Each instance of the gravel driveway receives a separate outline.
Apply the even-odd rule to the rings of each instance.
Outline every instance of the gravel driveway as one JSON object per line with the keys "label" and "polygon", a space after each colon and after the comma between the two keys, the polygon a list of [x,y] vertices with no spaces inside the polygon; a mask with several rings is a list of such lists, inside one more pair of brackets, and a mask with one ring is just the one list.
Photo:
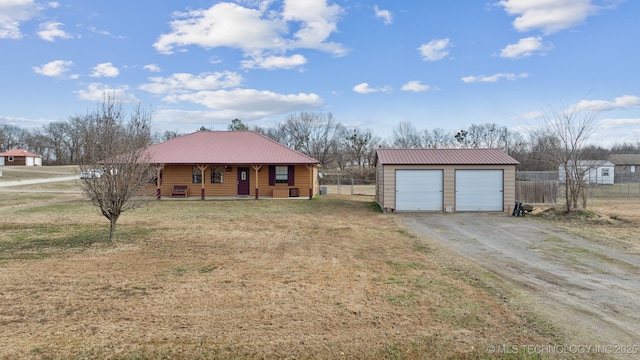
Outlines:
{"label": "gravel driveway", "polygon": [[640,254],[631,253],[607,243],[598,243],[571,235],[559,228],[535,219],[514,217],[501,214],[459,213],[455,214],[397,214],[400,222],[429,242],[433,241],[449,249],[516,286],[535,310],[542,314],[567,333],[570,341],[577,345],[607,345],[620,346],[620,354],[613,354],[617,358],[640,358],[640,334]]}

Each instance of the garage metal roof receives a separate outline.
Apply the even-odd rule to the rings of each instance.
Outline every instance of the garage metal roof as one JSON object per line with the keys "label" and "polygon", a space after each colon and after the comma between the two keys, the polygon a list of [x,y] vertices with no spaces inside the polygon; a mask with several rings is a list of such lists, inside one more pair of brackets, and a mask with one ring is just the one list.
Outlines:
{"label": "garage metal roof", "polygon": [[377,149],[377,155],[379,163],[385,165],[391,164],[400,165],[517,165],[519,162],[514,159],[501,150],[497,149]]}
{"label": "garage metal roof", "polygon": [[319,164],[317,160],[283,145],[267,137],[252,131],[201,131],[174,138],[154,145],[148,148],[151,163],[166,164],[300,164]]}

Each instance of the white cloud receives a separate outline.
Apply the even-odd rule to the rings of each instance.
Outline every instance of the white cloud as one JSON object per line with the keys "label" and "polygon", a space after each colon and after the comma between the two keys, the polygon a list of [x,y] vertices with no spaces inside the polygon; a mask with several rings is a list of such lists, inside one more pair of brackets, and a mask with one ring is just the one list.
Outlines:
{"label": "white cloud", "polygon": [[37,3],[32,0],[2,0],[0,3],[0,38],[11,39],[20,39],[22,35],[20,28],[21,23],[31,20],[34,17],[39,13],[40,9]]}
{"label": "white cloud", "polygon": [[143,67],[143,69],[148,70],[148,71],[158,73],[156,72],[161,72],[161,68],[156,64],[148,64]]}
{"label": "white cloud", "polygon": [[89,75],[92,77],[117,77],[119,74],[119,70],[115,67],[114,67],[112,63],[108,62],[106,63],[102,63],[97,65],[93,68],[93,72]]}
{"label": "white cloud", "polygon": [[165,97],[164,101],[169,102],[186,101],[202,105],[212,109],[232,111],[244,111],[263,114],[263,115],[274,114],[278,114],[303,110],[322,106],[323,102],[321,97],[313,93],[307,94],[303,93],[297,94],[280,94],[269,91],[262,91],[251,89],[236,89],[232,90],[202,91],[187,94],[173,95]]}
{"label": "white cloud", "polygon": [[529,77],[527,73],[516,74],[512,73],[497,73],[497,74],[486,76],[485,75],[479,76],[471,76],[463,77],[461,80],[466,83],[485,82],[496,82],[502,79],[504,79],[512,81],[520,78],[524,78]]}
{"label": "white cloud", "polygon": [[129,86],[112,87],[99,83],[90,83],[85,90],[80,90],[75,92],[79,99],[99,102],[103,100],[105,95],[109,95],[119,102],[126,103],[139,103],[140,101],[133,95],[129,93]]}
{"label": "white cloud", "polygon": [[56,38],[67,39],[73,38],[68,34],[59,27],[64,26],[64,24],[57,22],[46,22],[48,23],[43,23],[39,25],[39,30],[37,33],[40,37],[42,39],[47,41],[54,42]]}
{"label": "white cloud", "polygon": [[364,82],[365,83],[361,83],[353,87],[353,91],[357,93],[364,94],[375,92],[379,91],[378,90],[373,88],[370,88],[368,83]]}
{"label": "white cloud", "polygon": [[599,124],[600,127],[607,128],[615,128],[623,126],[627,126],[631,128],[635,128],[635,131],[640,133],[640,118],[619,118],[615,119],[608,119],[602,120]]}
{"label": "white cloud", "polygon": [[69,70],[73,63],[72,61],[61,60],[57,60],[45,64],[41,66],[37,67],[33,67],[33,70],[37,73],[45,76],[54,77],[63,77]]}
{"label": "white cloud", "polygon": [[542,111],[533,111],[531,112],[525,113],[520,116],[520,118],[530,120],[540,119],[544,118],[546,114]]}
{"label": "white cloud", "polygon": [[519,40],[518,43],[509,45],[501,50],[500,57],[514,59],[526,57],[533,55],[536,52],[545,51],[551,48],[551,45],[543,45],[541,37],[527,37]]}
{"label": "white cloud", "polygon": [[535,30],[542,30],[544,34],[549,34],[575,26],[584,22],[588,16],[593,15],[599,10],[598,6],[592,4],[592,0],[500,0],[497,5],[502,6],[507,13],[516,17],[513,23],[514,28],[519,31],[524,32]]}
{"label": "white cloud", "polygon": [[[247,56],[264,56],[264,53],[285,52],[292,49],[305,48],[316,49],[343,56],[347,51],[339,44],[327,41],[328,37],[337,30],[337,23],[342,10],[338,5],[327,5],[326,0],[285,0],[280,14],[277,8],[270,9],[271,1],[260,2],[258,8],[250,8],[228,2],[217,3],[208,9],[201,9],[180,13],[174,13],[174,21],[170,22],[171,32],[161,35],[153,45],[158,52],[168,54],[173,53],[175,49],[194,45],[206,48],[227,47],[242,49]],[[289,34],[289,28],[298,29],[294,34]]]}
{"label": "white cloud", "polygon": [[50,8],[54,8],[54,9],[59,7],[61,5],[57,2],[50,2],[47,4]]}
{"label": "white cloud", "polygon": [[247,69],[253,69],[257,68],[273,70],[271,69],[288,69],[300,66],[306,64],[307,60],[304,56],[297,54],[288,57],[282,56],[269,56],[265,58],[258,56],[251,60],[247,60],[241,61],[241,67]]}
{"label": "white cloud", "polygon": [[225,71],[226,72],[203,73],[196,75],[185,73],[177,73],[167,77],[153,77],[149,79],[152,82],[141,85],[139,89],[156,94],[169,94],[182,93],[196,91],[212,90],[239,86],[243,80],[242,76],[236,73]]}
{"label": "white cloud", "polygon": [[440,60],[446,57],[449,53],[448,47],[450,40],[447,38],[443,39],[433,40],[426,44],[422,45],[418,48],[422,56],[424,61],[435,61]]}
{"label": "white cloud", "polygon": [[387,25],[391,24],[393,20],[392,18],[392,14],[391,12],[387,10],[380,10],[376,4],[374,7],[374,9],[376,17],[380,18],[384,20],[384,24]]}
{"label": "white cloud", "polygon": [[577,110],[598,111],[605,111],[617,109],[625,109],[640,106],[640,97],[631,95],[624,95],[614,99],[613,101],[599,100],[582,100],[574,105]]}
{"label": "white cloud", "polygon": [[419,81],[409,81],[409,82],[403,85],[402,88],[403,91],[422,92],[427,91],[431,89],[432,88],[428,85],[421,84],[421,82]]}

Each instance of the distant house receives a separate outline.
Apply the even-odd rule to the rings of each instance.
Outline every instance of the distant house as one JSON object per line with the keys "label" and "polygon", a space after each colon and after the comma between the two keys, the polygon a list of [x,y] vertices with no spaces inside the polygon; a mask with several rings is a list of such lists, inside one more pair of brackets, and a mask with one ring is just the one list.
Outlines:
{"label": "distant house", "polygon": [[0,153],[0,166],[42,166],[42,156],[35,154],[23,149],[13,149],[5,152]]}
{"label": "distant house", "polygon": [[[614,173],[615,167],[613,163],[603,160],[579,160],[576,164],[577,171],[583,173],[582,179],[589,184],[614,184]],[[564,165],[560,165],[558,174],[560,183],[566,183],[565,169]],[[570,172],[574,170],[574,167],[570,163],[569,168]]]}
{"label": "distant house", "polygon": [[243,197],[254,196],[257,200],[259,196],[280,198],[285,197],[313,197],[318,191],[318,161],[253,131],[201,131],[168,140],[148,147],[149,161],[157,166],[156,193],[158,197],[198,197],[234,196]]}
{"label": "distant house", "polygon": [[617,174],[632,173],[640,173],[640,154],[613,154],[609,156],[609,161],[615,165],[615,171]]}

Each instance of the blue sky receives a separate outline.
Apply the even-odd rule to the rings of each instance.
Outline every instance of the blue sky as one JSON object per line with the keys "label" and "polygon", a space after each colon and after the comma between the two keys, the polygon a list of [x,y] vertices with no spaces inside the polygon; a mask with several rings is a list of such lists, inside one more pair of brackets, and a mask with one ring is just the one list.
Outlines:
{"label": "blue sky", "polygon": [[191,133],[202,126],[223,131],[235,117],[250,125],[273,126],[295,112],[331,112],[336,120],[349,127],[369,128],[384,140],[400,121],[410,121],[418,130],[440,128],[454,132],[474,124],[493,123],[526,133],[526,129],[537,124],[550,110],[576,105],[586,110],[599,109],[598,142],[640,142],[640,0],[436,0],[432,1],[398,0],[367,1],[333,0],[141,1],[71,1],[0,0],[0,123],[32,128],[94,110],[105,92],[116,95],[118,101],[154,109],[156,129]]}

